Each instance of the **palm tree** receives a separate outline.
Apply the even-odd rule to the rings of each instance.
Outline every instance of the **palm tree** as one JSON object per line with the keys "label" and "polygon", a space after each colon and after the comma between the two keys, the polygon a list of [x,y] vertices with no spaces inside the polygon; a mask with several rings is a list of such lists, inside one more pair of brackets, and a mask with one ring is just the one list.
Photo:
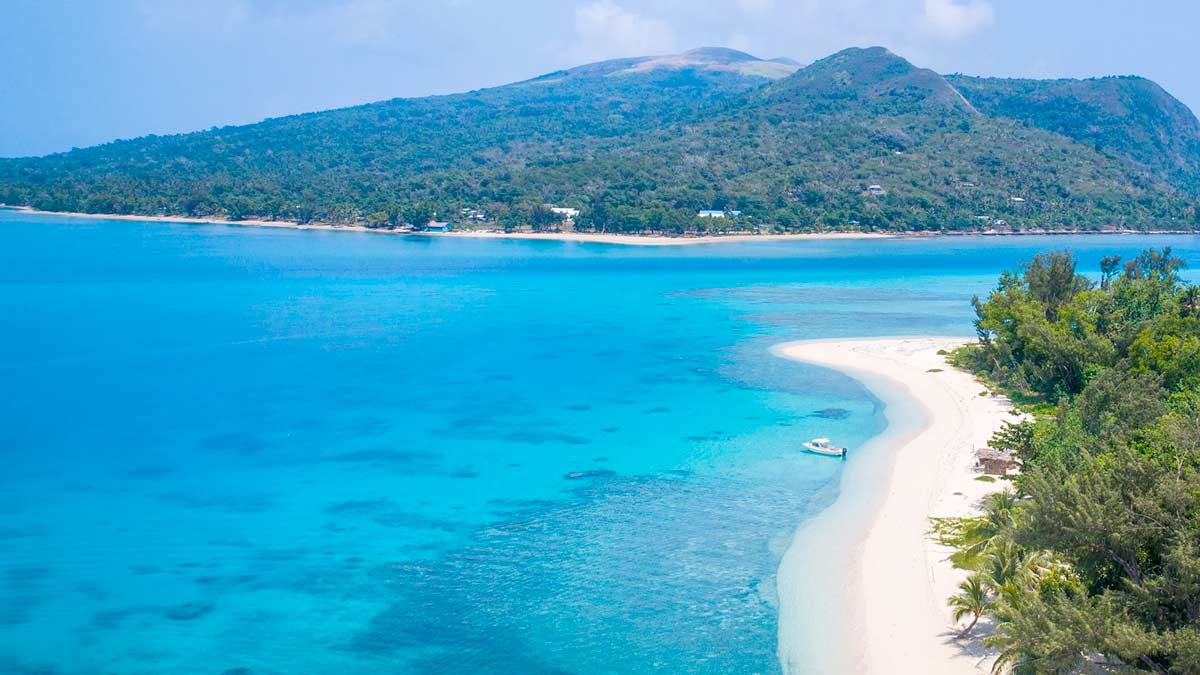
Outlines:
{"label": "palm tree", "polygon": [[1023,587],[1026,580],[1022,557],[1025,551],[1011,541],[1004,541],[995,541],[987,550],[981,571],[986,585],[997,593],[1006,586]]}
{"label": "palm tree", "polygon": [[976,567],[993,543],[1007,533],[1014,524],[1016,506],[1020,501],[1013,491],[1004,491],[990,494],[985,498],[982,505],[983,515],[967,520],[962,530],[959,551],[955,554],[956,562],[966,567]]}
{"label": "palm tree", "polygon": [[958,633],[958,639],[965,638],[971,632],[990,603],[990,598],[980,574],[975,574],[959,584],[960,592],[948,599],[948,604],[954,608],[953,617],[956,623],[960,621],[966,616],[971,615],[972,619],[968,625]]}
{"label": "palm tree", "polygon": [[1181,307],[1185,310],[1185,314],[1191,314],[1196,313],[1198,305],[1200,307],[1200,287],[1189,284],[1185,290],[1181,302]]}

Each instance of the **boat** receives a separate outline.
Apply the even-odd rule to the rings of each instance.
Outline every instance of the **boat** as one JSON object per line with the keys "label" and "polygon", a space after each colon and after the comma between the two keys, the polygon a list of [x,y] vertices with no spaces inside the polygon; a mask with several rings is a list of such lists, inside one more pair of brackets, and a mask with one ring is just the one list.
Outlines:
{"label": "boat", "polygon": [[838,457],[845,457],[848,449],[831,445],[829,438],[816,438],[802,444],[809,451],[816,454]]}

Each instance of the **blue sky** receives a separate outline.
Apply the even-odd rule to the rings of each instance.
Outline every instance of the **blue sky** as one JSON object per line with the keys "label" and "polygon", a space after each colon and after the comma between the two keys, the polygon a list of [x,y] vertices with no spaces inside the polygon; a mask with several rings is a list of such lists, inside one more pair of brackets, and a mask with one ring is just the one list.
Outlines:
{"label": "blue sky", "polygon": [[1138,74],[1154,79],[1195,110],[1200,110],[1200,83],[1195,46],[1200,4],[1181,0],[1146,2],[1106,0],[579,0],[289,0],[107,0],[92,2],[60,0],[5,0],[0,3],[0,157],[41,154],[151,133],[173,133],[396,97],[455,92],[514,81],[556,69],[609,57],[675,52],[698,46],[731,46],[765,57],[787,56],[807,62],[848,46],[883,45],[919,64],[941,71],[1000,76],[1081,77],[1109,74]]}

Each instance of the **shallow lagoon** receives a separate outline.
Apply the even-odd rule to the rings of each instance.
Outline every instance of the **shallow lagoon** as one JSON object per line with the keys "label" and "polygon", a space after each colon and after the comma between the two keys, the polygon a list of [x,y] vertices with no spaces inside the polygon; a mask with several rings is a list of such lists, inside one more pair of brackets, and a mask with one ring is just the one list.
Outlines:
{"label": "shallow lagoon", "polygon": [[1048,248],[1072,247],[1090,271],[1102,255],[1170,244],[1195,263],[1200,241],[1192,237],[1080,237],[766,242],[661,248],[546,242],[445,239],[39,217],[0,210],[0,443],[6,462],[0,486],[0,671],[73,673],[612,672],[776,672],[773,570],[796,525],[835,498],[840,463],[795,452],[800,442],[820,433],[857,446],[883,427],[878,403],[853,380],[772,357],[766,349],[779,340],[855,335],[971,333],[969,297],[989,290],[999,272]]}

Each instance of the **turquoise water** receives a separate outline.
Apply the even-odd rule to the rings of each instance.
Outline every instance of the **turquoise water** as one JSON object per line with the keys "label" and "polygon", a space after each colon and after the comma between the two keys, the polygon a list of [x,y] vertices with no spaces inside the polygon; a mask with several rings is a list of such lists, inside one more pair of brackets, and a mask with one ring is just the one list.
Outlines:
{"label": "turquoise water", "polygon": [[971,333],[969,298],[990,288],[998,272],[1047,248],[1074,247],[1089,269],[1105,254],[1168,244],[1196,262],[1200,239],[1118,237],[779,242],[659,248],[567,243],[445,239],[40,217],[0,210],[0,625],[0,672],[105,673],[776,673],[773,574],[796,525],[835,499],[841,463],[796,452],[799,442],[820,433],[857,446],[882,429],[880,405],[860,385],[838,374],[774,358],[766,349],[782,340],[855,335]]}

